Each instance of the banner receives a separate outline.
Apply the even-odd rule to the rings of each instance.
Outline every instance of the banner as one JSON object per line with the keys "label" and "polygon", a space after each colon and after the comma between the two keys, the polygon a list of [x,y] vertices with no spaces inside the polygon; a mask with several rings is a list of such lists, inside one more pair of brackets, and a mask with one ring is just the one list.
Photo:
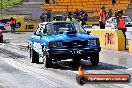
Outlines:
{"label": "banner", "polygon": [[[22,32],[29,31],[35,31],[33,30],[37,29],[39,23],[31,23],[25,22],[25,18],[22,16],[20,16],[13,19],[16,19],[16,31],[20,31],[18,32],[24,31]],[[11,31],[11,27],[9,23],[9,19],[1,19],[0,22],[0,28],[3,32],[6,31]]]}

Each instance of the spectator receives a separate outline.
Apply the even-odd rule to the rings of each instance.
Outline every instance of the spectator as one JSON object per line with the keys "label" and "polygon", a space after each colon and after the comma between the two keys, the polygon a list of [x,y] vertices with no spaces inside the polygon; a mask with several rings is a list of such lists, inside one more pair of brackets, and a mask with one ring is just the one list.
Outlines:
{"label": "spectator", "polygon": [[71,21],[76,21],[75,16],[73,15],[71,15]]}
{"label": "spectator", "polygon": [[68,17],[69,17],[73,14],[71,12],[68,12]]}
{"label": "spectator", "polygon": [[51,22],[51,11],[49,10],[46,14],[46,20],[47,22]]}
{"label": "spectator", "polygon": [[45,22],[45,13],[42,13],[41,17],[40,15],[41,22]]}
{"label": "spectator", "polygon": [[12,16],[9,21],[9,23],[11,27],[11,33],[15,33],[16,23],[16,21]]}
{"label": "spectator", "polygon": [[113,10],[109,9],[108,16],[108,18],[111,18],[112,16],[112,11]]}
{"label": "spectator", "polygon": [[82,16],[84,13],[85,15],[85,10],[84,12],[81,8],[81,11],[78,13]]}
{"label": "spectator", "polygon": [[69,15],[66,20],[67,21],[72,21],[71,15]]}
{"label": "spectator", "polygon": [[125,22],[122,16],[123,16],[123,11],[118,11],[117,26],[118,30],[121,30],[123,33],[125,40],[125,49],[126,47],[126,34],[125,33],[127,30],[125,23]]}
{"label": "spectator", "polygon": [[103,6],[100,11],[99,13],[100,19],[99,18],[100,29],[105,29],[106,14],[105,7],[106,6]]}
{"label": "spectator", "polygon": [[118,10],[115,10],[115,17],[118,17]]}
{"label": "spectator", "polygon": [[84,13],[80,20],[80,24],[83,26],[86,25],[87,18],[86,20],[85,15]]}
{"label": "spectator", "polygon": [[79,12],[77,8],[76,11],[74,13],[75,17],[79,18]]}
{"label": "spectator", "polygon": [[84,16],[87,22],[88,19],[88,15],[86,11]]}

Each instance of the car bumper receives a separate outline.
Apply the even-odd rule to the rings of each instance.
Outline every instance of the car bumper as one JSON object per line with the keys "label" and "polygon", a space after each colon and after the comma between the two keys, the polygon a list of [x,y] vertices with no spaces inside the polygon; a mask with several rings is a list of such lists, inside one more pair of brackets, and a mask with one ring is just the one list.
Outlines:
{"label": "car bumper", "polygon": [[90,49],[90,48],[76,49],[54,49],[50,50],[52,49],[48,50],[47,49],[47,53],[49,57],[56,59],[57,57],[57,59],[60,58],[64,59],[77,58],[82,58],[88,56],[89,56],[94,53],[97,53],[101,51],[101,50],[100,46],[99,48]]}

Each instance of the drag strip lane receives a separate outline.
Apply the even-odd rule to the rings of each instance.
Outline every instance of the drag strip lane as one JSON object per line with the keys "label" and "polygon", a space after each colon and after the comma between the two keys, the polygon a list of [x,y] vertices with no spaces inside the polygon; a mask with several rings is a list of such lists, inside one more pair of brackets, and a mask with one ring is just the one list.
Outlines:
{"label": "drag strip lane", "polygon": [[[36,64],[30,63],[30,60],[28,56],[30,54],[28,54],[29,52],[25,49],[21,50],[21,48],[16,46],[10,45],[12,46],[1,46],[1,48],[6,50],[8,52],[4,53],[4,58],[3,60],[10,65],[16,68],[29,74],[45,83],[49,83],[50,85],[51,86],[63,88],[80,88],[80,87],[76,82],[75,78],[78,73],[78,71],[79,64],[76,68],[72,62],[66,61],[56,63],[52,64],[54,65],[53,68],[47,68],[49,69],[43,68],[43,64]],[[94,73],[101,74],[99,73],[107,74],[122,73],[120,74],[127,73],[127,68],[125,67],[114,65],[106,63],[99,63],[98,67],[92,67],[88,61],[81,61],[83,62],[79,65],[83,65],[87,73],[92,74],[96,74]],[[116,84],[97,84],[88,84],[83,86],[83,88],[87,87],[92,88],[123,88],[121,87],[127,85],[128,88],[131,88],[131,83],[129,84],[120,84],[122,85]],[[9,53],[12,52],[13,57],[9,57],[7,56],[10,55],[5,53]],[[19,55],[21,56],[25,56],[20,58],[15,55],[14,54],[14,53]]]}

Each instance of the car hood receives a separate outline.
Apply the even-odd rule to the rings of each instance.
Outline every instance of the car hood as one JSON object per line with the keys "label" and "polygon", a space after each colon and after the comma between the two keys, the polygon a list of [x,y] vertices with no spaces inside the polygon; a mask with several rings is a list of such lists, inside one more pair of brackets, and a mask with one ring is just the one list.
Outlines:
{"label": "car hood", "polygon": [[62,42],[67,41],[79,40],[83,40],[96,39],[100,39],[98,37],[85,34],[77,33],[73,34],[67,35],[66,34],[62,34],[49,36],[45,36],[44,39],[45,40],[51,42],[60,41],[64,41]]}

